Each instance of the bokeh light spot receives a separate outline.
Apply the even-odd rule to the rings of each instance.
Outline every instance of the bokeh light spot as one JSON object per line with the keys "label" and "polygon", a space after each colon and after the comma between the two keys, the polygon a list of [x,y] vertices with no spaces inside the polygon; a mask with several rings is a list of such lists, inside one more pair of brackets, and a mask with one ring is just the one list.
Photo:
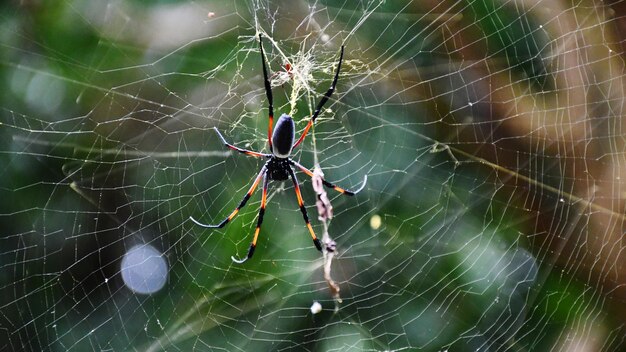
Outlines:
{"label": "bokeh light spot", "polygon": [[127,287],[136,293],[145,294],[151,294],[160,290],[164,285],[167,279],[168,273],[168,267],[162,253],[152,246],[143,245],[136,245],[126,252],[121,264],[121,271],[123,280]]}

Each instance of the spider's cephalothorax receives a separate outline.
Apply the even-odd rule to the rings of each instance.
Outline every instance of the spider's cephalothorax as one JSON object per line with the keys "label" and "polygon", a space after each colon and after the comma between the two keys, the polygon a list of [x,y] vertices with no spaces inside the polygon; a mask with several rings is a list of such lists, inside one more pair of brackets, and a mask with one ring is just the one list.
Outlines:
{"label": "spider's cephalothorax", "polygon": [[[299,139],[294,144],[295,136],[295,125],[292,117],[286,114],[281,115],[272,134],[273,120],[273,98],[264,55],[261,34],[259,40],[266,96],[268,100],[269,119],[268,130],[268,138],[270,154],[252,151],[240,148],[228,143],[218,130],[214,128],[219,137],[224,145],[233,150],[251,156],[269,159],[264,165],[241,202],[229,216],[217,225],[208,225],[199,222],[192,217],[189,218],[198,225],[208,228],[222,228],[232,219],[247,202],[263,178],[263,191],[256,229],[246,257],[240,260],[231,257],[234,262],[241,263],[252,257],[255,250],[257,241],[264,215],[267,198],[268,180],[283,181],[291,178],[293,182],[297,200],[305,222],[317,249],[321,251],[322,247],[310,223],[300,190],[298,181],[292,167],[296,167],[312,178],[313,172],[290,158],[291,153],[303,140],[314,123],[322,108],[334,91],[338,78],[343,57],[344,47],[342,46],[336,72],[331,86],[319,102],[311,118]],[[355,191],[344,189],[322,179],[324,185],[346,195],[354,195],[364,188],[367,179],[365,175],[363,184]]]}
{"label": "spider's cephalothorax", "polygon": [[289,177],[289,173],[288,171],[291,167],[289,158],[279,158],[275,156],[272,156],[266,165],[267,169],[267,173],[269,180],[280,181],[286,181]]}

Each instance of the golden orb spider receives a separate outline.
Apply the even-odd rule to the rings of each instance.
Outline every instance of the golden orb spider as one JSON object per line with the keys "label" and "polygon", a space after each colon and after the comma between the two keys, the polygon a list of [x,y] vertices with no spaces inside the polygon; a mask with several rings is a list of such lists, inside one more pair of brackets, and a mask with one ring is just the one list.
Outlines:
{"label": "golden orb spider", "polygon": [[[195,224],[207,228],[221,228],[231,221],[239,211],[247,202],[263,178],[263,193],[255,232],[246,257],[242,259],[230,258],[235,262],[240,264],[251,258],[254,253],[266,206],[268,184],[268,180],[282,181],[292,178],[298,203],[307,227],[312,237],[315,247],[321,251],[322,247],[310,223],[301,194],[298,181],[292,167],[296,166],[310,177],[313,177],[313,172],[290,158],[291,152],[302,142],[318,116],[322,108],[334,91],[341,67],[344,50],[342,45],[339,60],[334,78],[330,87],[318,104],[311,119],[298,140],[294,144],[295,136],[295,125],[292,117],[283,113],[278,120],[275,128],[272,132],[273,118],[273,98],[263,49],[261,33],[259,36],[259,41],[266,95],[269,103],[269,116],[268,139],[270,152],[269,154],[252,151],[240,148],[228,143],[216,127],[213,127],[224,145],[233,150],[251,156],[269,159],[263,166],[254,181],[251,187],[239,204],[230,215],[217,225],[203,224],[191,217],[190,218]],[[322,179],[324,185],[346,195],[354,195],[363,189],[367,180],[366,174],[362,185],[356,190],[352,191],[342,188]]]}

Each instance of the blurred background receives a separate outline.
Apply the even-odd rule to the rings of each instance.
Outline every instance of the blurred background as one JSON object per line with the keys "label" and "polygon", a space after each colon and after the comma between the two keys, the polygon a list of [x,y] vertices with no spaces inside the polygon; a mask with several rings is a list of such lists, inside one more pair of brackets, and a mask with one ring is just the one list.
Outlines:
{"label": "blurred background", "polygon": [[[623,2],[536,0],[396,1],[164,1],[13,0],[0,4],[0,351],[167,351],[266,350],[354,351],[367,350],[480,351],[617,351],[626,349],[626,266],[625,262],[626,134],[623,122],[626,88],[624,65],[626,6]],[[337,90],[293,158],[311,169],[317,164],[327,179],[346,188],[357,188],[367,174],[367,187],[353,198],[328,190],[335,217],[328,221],[319,219],[310,177],[297,173],[314,230],[336,241],[337,252],[321,255],[311,243],[290,182],[271,182],[269,201],[254,258],[241,266],[229,258],[246,256],[261,199],[259,190],[235,219],[223,229],[205,229],[190,222],[190,216],[205,223],[218,223],[238,205],[263,162],[223,148],[212,128],[217,126],[228,141],[244,148],[267,152],[267,108],[257,35],[262,34],[273,87],[276,116],[291,113],[300,133],[333,77],[342,44],[346,48]]]}

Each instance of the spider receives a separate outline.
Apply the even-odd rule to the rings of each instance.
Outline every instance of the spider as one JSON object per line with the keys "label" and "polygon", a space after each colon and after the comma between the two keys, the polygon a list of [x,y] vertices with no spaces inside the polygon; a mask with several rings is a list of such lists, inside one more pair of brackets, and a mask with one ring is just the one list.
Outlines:
{"label": "spider", "polygon": [[[269,154],[243,149],[228,143],[216,127],[214,129],[224,145],[233,150],[250,156],[268,159],[259,172],[250,188],[239,204],[230,215],[217,225],[204,224],[190,217],[195,224],[207,228],[222,228],[229,223],[247,202],[256,189],[262,178],[263,180],[263,187],[261,204],[256,227],[253,238],[248,250],[247,255],[244,259],[236,259],[233,255],[231,258],[234,262],[242,264],[253,256],[264,216],[267,198],[268,180],[283,181],[291,178],[293,182],[298,204],[315,246],[321,252],[322,247],[310,223],[300,190],[299,183],[292,167],[297,167],[307,175],[313,178],[313,172],[290,158],[292,151],[302,142],[318,116],[322,108],[331,96],[335,89],[339,74],[343,57],[344,47],[342,46],[338,64],[332,84],[318,104],[313,115],[298,140],[294,144],[295,136],[295,125],[292,117],[283,113],[278,120],[273,131],[273,98],[265,60],[262,42],[262,35],[259,33],[259,41],[263,72],[265,89],[269,107],[268,141],[270,150]],[[367,181],[366,175],[362,184],[358,189],[353,191],[339,187],[323,179],[321,180],[325,186],[333,189],[342,194],[353,196],[364,188]]]}

